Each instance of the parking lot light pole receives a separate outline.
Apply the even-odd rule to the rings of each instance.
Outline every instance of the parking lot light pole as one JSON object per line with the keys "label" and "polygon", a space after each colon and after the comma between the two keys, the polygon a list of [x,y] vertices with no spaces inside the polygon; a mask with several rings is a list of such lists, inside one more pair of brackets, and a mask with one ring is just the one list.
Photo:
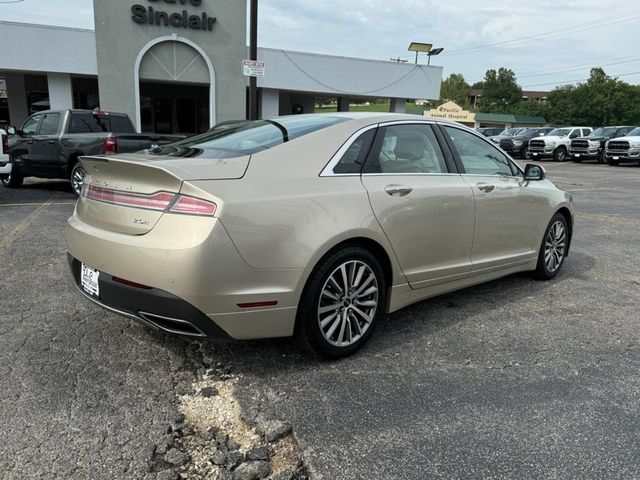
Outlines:
{"label": "parking lot light pole", "polygon": [[[250,0],[250,60],[255,61],[257,60],[257,47],[258,25],[258,0]],[[255,76],[250,76],[249,95],[249,120],[258,120],[258,103],[257,80]]]}

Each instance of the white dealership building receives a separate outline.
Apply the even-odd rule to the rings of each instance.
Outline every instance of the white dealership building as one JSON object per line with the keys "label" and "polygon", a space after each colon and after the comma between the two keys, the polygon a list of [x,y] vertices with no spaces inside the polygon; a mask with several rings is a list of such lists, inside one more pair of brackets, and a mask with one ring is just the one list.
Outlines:
{"label": "white dealership building", "polygon": [[[247,118],[247,79],[243,74],[242,62],[247,58],[247,8],[245,0],[94,0],[95,30],[0,21],[0,76],[5,86],[0,99],[0,122],[18,125],[32,113],[42,109],[97,108],[127,113],[140,131],[154,131],[160,133],[196,133],[222,121]],[[258,48],[258,60],[265,63],[264,76],[258,78],[260,117],[265,118],[292,113],[313,112],[318,98],[338,98],[338,108],[345,112],[354,98],[389,98],[391,111],[403,113],[407,99],[422,98],[439,99],[442,67],[325,55],[280,49]]]}

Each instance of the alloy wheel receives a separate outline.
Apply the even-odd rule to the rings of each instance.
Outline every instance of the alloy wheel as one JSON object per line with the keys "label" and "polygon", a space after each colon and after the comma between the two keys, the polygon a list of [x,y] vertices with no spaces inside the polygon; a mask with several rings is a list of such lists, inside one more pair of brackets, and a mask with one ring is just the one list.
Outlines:
{"label": "alloy wheel", "polygon": [[85,176],[86,174],[83,168],[77,165],[72,171],[71,178],[71,182],[72,188],[75,194],[79,197],[81,194],[84,183]]}
{"label": "alloy wheel", "polygon": [[379,294],[378,281],[374,272],[370,266],[361,261],[354,260],[343,263],[332,272],[325,283],[321,291],[317,314],[320,330],[326,341],[337,347],[347,347],[357,342],[369,329],[374,319],[378,308]]}
{"label": "alloy wheel", "polygon": [[565,225],[560,221],[556,221],[550,228],[545,241],[544,261],[547,268],[550,273],[554,273],[561,267],[566,252],[567,234]]}

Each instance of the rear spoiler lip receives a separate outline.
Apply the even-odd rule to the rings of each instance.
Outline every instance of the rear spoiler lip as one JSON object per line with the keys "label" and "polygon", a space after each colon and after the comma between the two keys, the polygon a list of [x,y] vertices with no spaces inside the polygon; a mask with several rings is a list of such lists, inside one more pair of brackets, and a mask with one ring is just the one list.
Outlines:
{"label": "rear spoiler lip", "polygon": [[[237,157],[240,158],[246,158],[246,165],[241,175],[236,177],[224,178],[219,178],[203,177],[197,176],[188,170],[182,167],[177,163],[170,169],[162,165],[158,165],[154,160],[141,161],[130,159],[122,158],[117,154],[105,156],[83,156],[79,157],[79,161],[84,165],[82,162],[86,160],[90,162],[106,164],[112,162],[139,165],[160,170],[182,182],[201,181],[220,181],[239,180],[243,179],[246,175],[253,159],[253,155],[249,155],[245,157]],[[180,176],[176,170],[183,174]]]}

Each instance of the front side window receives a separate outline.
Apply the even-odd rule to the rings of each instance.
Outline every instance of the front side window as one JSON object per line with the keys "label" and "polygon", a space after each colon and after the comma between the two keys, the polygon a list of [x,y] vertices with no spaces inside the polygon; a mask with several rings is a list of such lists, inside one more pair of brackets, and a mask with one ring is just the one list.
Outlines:
{"label": "front side window", "polygon": [[37,132],[38,126],[42,117],[41,113],[26,120],[21,129],[24,135],[35,135]]}
{"label": "front side window", "polygon": [[381,128],[378,132],[370,163],[367,167],[367,173],[400,174],[422,173],[423,174],[444,173],[448,172],[445,160],[434,133],[430,124],[408,124],[406,125],[395,125]]}
{"label": "front side window", "polygon": [[60,120],[61,116],[60,113],[46,113],[43,118],[39,133],[41,135],[53,135],[57,134]]}
{"label": "front side window", "polygon": [[518,174],[518,170],[512,164],[508,158],[492,145],[475,135],[464,130],[444,125],[444,129],[450,138],[462,164],[467,174],[476,175],[489,175],[514,176]]}

